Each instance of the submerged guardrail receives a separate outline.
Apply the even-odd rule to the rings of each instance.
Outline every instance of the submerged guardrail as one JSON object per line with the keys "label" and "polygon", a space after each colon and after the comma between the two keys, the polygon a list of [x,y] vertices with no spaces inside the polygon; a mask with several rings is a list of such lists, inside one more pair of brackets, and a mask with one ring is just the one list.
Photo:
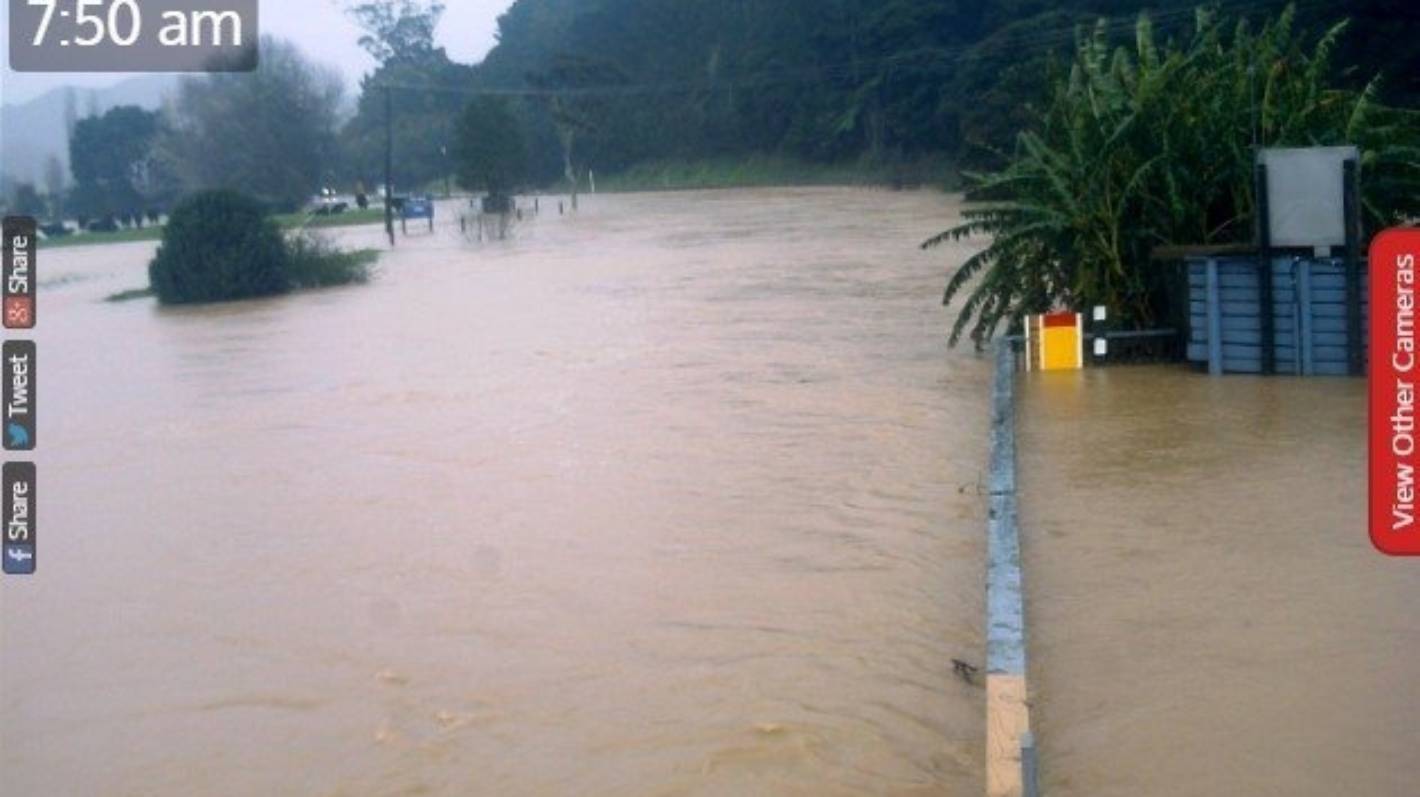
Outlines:
{"label": "submerged guardrail", "polygon": [[[1187,345],[1184,336],[1178,330],[1170,328],[1144,330],[1088,331],[1084,334],[1087,367],[1184,362]],[[1024,335],[1010,335],[1002,338],[1003,345],[1009,345],[1017,355],[1018,366],[1025,354],[1027,343]],[[1096,341],[1104,341],[1104,353],[1100,354],[1096,346]]]}

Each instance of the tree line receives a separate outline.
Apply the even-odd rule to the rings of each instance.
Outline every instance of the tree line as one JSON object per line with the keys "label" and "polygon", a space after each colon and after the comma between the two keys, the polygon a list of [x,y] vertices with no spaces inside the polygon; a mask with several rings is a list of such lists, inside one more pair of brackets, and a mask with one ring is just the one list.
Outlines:
{"label": "tree line", "polygon": [[337,178],[341,156],[337,137],[344,92],[343,81],[335,71],[309,61],[290,43],[266,37],[262,42],[261,67],[253,73],[222,73],[184,78],[160,111],[122,105],[73,121],[69,139],[71,187],[62,191],[63,177],[47,179],[50,191],[41,196],[33,186],[19,185],[12,203],[14,211],[49,219],[73,218],[88,228],[103,230],[155,222],[182,197],[206,189],[222,188],[240,191],[279,211],[298,208],[321,186]]}
{"label": "tree line", "polygon": [[[1193,35],[1194,12],[1201,4],[1230,19],[1251,18],[1258,24],[1281,13],[1287,0],[1063,0],[714,0],[517,0],[499,22],[499,44],[474,71],[474,83],[491,88],[528,87],[554,91],[553,97],[523,104],[535,144],[535,175],[546,181],[567,171],[567,161],[610,173],[647,160],[688,160],[770,153],[812,162],[890,161],[935,155],[975,169],[999,167],[1048,98],[1051,72],[1070,62],[1078,33],[1105,19],[1112,35],[1131,37],[1138,12],[1148,10],[1161,41],[1184,41]],[[1411,107],[1420,102],[1420,42],[1404,32],[1420,22],[1420,7],[1400,0],[1301,2],[1295,19],[1298,31],[1317,35],[1349,17],[1351,33],[1339,43],[1334,62],[1353,88],[1380,71],[1382,100]]]}
{"label": "tree line", "polygon": [[[267,39],[257,73],[187,77],[162,112],[121,107],[76,123],[70,146],[75,185],[63,210],[79,216],[137,218],[199,188],[235,188],[282,209],[294,208],[324,185],[371,189],[383,182],[387,104],[393,123],[395,185],[404,192],[455,176],[474,190],[572,180],[590,168],[609,174],[648,160],[693,160],[773,154],[813,163],[880,163],[935,156],[974,169],[998,169],[1010,160],[1018,133],[1034,125],[1051,100],[1052,75],[1070,66],[1079,32],[1102,23],[1104,35],[1130,38],[1137,13],[1148,6],[1160,42],[1185,41],[1193,35],[1196,0],[655,0],[517,0],[498,21],[498,43],[480,64],[457,64],[434,41],[445,7],[431,0],[369,0],[346,5],[377,67],[362,80],[350,114],[338,75],[305,59],[293,44]],[[1339,82],[1358,88],[1378,72],[1377,101],[1406,107],[1420,103],[1420,40],[1407,36],[1420,12],[1399,0],[1347,0],[1337,3],[1303,2],[1296,13],[1296,29],[1318,34],[1345,16],[1353,23],[1331,56]],[[1216,13],[1231,18],[1276,16],[1283,0],[1216,0]],[[23,202],[42,202],[33,186]]]}

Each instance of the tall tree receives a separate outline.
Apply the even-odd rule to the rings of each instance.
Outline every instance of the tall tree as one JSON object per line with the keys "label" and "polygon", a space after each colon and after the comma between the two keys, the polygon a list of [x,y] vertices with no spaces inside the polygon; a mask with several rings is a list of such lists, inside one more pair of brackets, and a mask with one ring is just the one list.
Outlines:
{"label": "tall tree", "polygon": [[546,73],[530,76],[530,82],[535,87],[548,92],[547,98],[548,106],[561,148],[564,177],[570,186],[572,205],[576,208],[579,188],[578,167],[575,162],[575,148],[579,135],[596,132],[619,110],[610,97],[615,88],[629,82],[628,76],[612,62],[586,57],[564,56],[556,59]]}
{"label": "tall tree", "polygon": [[415,188],[450,175],[452,166],[447,154],[454,138],[455,123],[468,97],[471,80],[471,68],[451,62],[442,50],[436,50],[422,63],[390,62],[363,79],[355,114],[341,130],[340,137],[347,175],[372,184],[382,182],[386,141],[386,91],[390,92],[394,156],[394,180],[397,186]]}
{"label": "tall tree", "polygon": [[161,167],[174,175],[186,191],[226,188],[241,191],[280,209],[297,208],[332,176],[336,166],[336,128],[344,83],[335,71],[310,61],[292,44],[267,37],[262,40],[260,66],[252,73],[221,73],[184,79],[171,108],[171,119],[160,143]]}
{"label": "tall tree", "polygon": [[159,129],[159,114],[134,106],[117,106],[104,114],[77,121],[70,145],[70,162],[75,181],[73,208],[81,214],[96,216],[136,216],[143,212],[144,196],[138,188],[151,156],[154,141]]}
{"label": "tall tree", "polygon": [[46,204],[44,199],[39,193],[34,185],[26,182],[15,185],[11,202],[11,206],[14,212],[20,215],[36,217],[43,216],[46,212]]}
{"label": "tall tree", "polygon": [[526,176],[526,148],[523,132],[506,99],[497,97],[479,97],[469,103],[459,121],[454,149],[459,183],[467,189],[484,191],[494,197],[509,194]]}
{"label": "tall tree", "polygon": [[381,65],[396,61],[421,62],[434,52],[434,33],[447,6],[437,0],[375,0],[348,4],[347,12],[364,31],[358,43]]}
{"label": "tall tree", "polygon": [[[375,72],[363,78],[356,112],[343,129],[340,137],[348,175],[367,183],[382,182],[388,124],[392,130],[395,157],[393,178],[396,185],[414,188],[449,175],[453,167],[449,157],[456,120],[466,101],[472,68],[452,62],[443,49],[436,46],[434,35],[445,8],[443,3],[412,0],[377,0],[346,5],[347,12],[364,31],[359,43],[380,63]],[[393,119],[386,120],[386,91],[389,97]]]}

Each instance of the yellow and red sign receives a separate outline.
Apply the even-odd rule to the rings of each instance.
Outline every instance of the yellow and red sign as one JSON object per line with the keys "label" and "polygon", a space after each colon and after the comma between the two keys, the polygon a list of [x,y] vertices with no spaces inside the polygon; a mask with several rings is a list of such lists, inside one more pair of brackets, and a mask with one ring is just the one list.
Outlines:
{"label": "yellow and red sign", "polygon": [[1027,370],[1077,370],[1084,367],[1084,341],[1083,316],[1078,313],[1063,312],[1027,316],[1025,326],[1026,364]]}

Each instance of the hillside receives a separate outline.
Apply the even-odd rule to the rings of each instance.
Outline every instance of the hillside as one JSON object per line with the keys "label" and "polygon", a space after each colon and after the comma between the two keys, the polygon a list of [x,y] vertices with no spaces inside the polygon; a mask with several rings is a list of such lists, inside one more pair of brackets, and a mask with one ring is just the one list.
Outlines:
{"label": "hillside", "polygon": [[24,103],[0,105],[0,173],[19,181],[39,182],[42,178],[44,165],[50,155],[57,155],[67,170],[69,160],[66,127],[66,108],[71,102],[79,119],[93,112],[101,113],[117,105],[136,105],[149,109],[159,108],[164,96],[177,82],[172,76],[156,75],[133,78],[104,89],[56,88]]}
{"label": "hillside", "polygon": [[[1148,9],[1164,36],[1187,38],[1193,31],[1196,0],[988,0],[783,0],[773,3],[661,0],[518,0],[500,20],[499,43],[475,71],[485,87],[562,87],[581,92],[555,112],[577,129],[577,161],[610,172],[648,161],[715,158],[767,153],[820,162],[914,158],[924,153],[944,153],[969,163],[991,161],[990,149],[1006,146],[1026,120],[1048,63],[1071,48],[1077,28],[1108,16],[1120,38],[1128,38],[1137,12]],[[1352,29],[1340,42],[1338,63],[1353,68],[1352,81],[1384,73],[1386,99],[1413,106],[1420,97],[1420,43],[1406,36],[1420,21],[1420,7],[1395,0],[1348,0],[1336,3],[1297,3],[1299,23],[1314,37],[1342,18],[1352,18]],[[541,128],[540,169],[555,174],[560,166],[548,103],[533,101],[529,111]],[[1285,1],[1222,0],[1209,6],[1256,21],[1275,15]]]}

